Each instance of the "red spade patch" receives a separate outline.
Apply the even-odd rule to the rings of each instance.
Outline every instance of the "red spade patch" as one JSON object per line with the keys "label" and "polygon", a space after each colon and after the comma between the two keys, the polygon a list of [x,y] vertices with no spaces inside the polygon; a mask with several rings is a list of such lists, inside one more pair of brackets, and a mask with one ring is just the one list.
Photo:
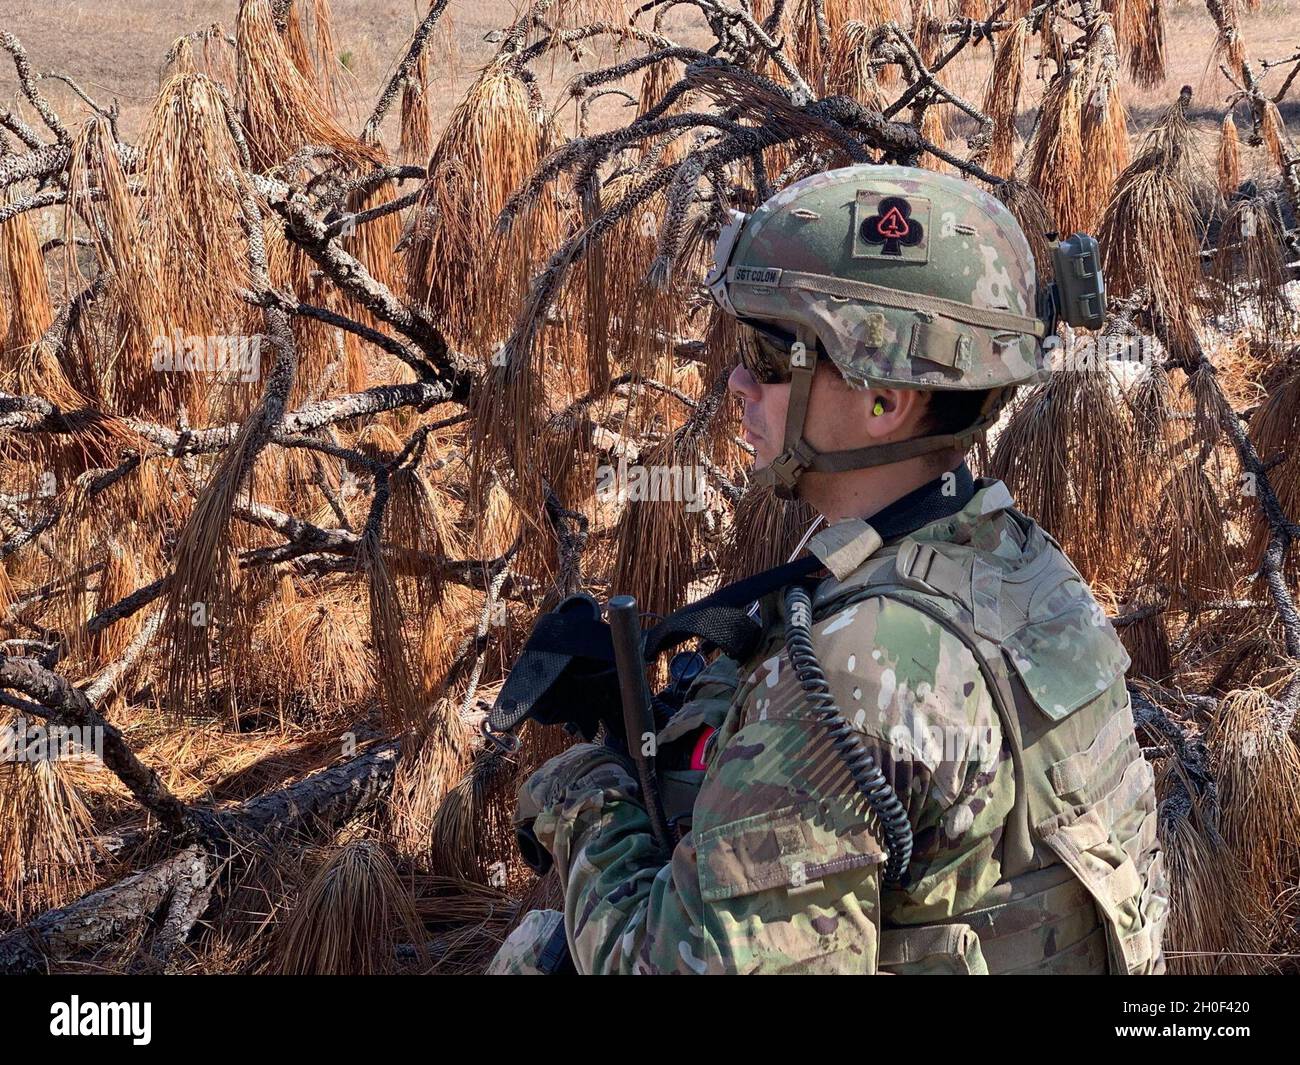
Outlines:
{"label": "red spade patch", "polygon": [[921,243],[924,235],[924,227],[918,219],[912,217],[912,206],[904,197],[890,196],[882,199],[877,208],[877,213],[863,220],[860,229],[861,239],[868,244],[881,246],[881,255],[902,257],[902,247],[912,247]]}
{"label": "red spade patch", "polygon": [[897,207],[891,207],[878,224],[878,231],[887,238],[900,239],[906,238],[909,232],[909,224]]}

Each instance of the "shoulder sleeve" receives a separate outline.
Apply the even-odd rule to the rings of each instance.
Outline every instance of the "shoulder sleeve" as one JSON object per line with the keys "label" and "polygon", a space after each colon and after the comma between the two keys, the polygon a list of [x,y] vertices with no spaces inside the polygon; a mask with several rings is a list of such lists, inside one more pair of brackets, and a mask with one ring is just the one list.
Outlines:
{"label": "shoulder sleeve", "polygon": [[818,725],[807,717],[747,722],[715,752],[695,807],[695,829],[680,841],[667,865],[655,851],[644,809],[629,795],[592,789],[541,815],[534,828],[555,856],[564,889],[566,926],[578,970],[587,973],[874,973],[878,951],[879,873],[886,855],[860,811],[848,802],[822,798],[799,783],[787,783],[787,753],[808,749]]}

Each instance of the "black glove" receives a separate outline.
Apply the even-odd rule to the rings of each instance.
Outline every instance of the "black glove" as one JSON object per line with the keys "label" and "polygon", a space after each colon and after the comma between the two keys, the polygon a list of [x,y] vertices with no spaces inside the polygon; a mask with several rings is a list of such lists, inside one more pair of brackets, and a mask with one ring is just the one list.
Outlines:
{"label": "black glove", "polygon": [[[623,732],[621,702],[608,627],[602,622],[600,605],[589,595],[579,594],[567,597],[554,610],[540,617],[497,699],[489,719],[491,728],[502,733],[514,729],[525,717],[544,725],[565,724],[587,741],[593,739],[603,723],[611,736],[621,740]],[[573,647],[582,647],[586,653],[574,654]]]}

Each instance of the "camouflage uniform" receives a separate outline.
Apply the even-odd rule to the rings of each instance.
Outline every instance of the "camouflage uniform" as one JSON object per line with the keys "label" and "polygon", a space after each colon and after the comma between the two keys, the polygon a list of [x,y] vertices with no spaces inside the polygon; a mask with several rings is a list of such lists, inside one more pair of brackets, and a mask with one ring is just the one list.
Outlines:
{"label": "camouflage uniform", "polygon": [[[631,767],[588,748],[547,764],[524,788],[537,837],[553,855],[563,886],[567,940],[578,972],[1157,973],[1164,970],[1160,939],[1168,906],[1151,771],[1136,741],[1124,675],[1129,659],[1083,579],[1042,529],[1015,509],[1004,484],[984,479],[961,509],[885,544],[868,520],[832,524],[809,543],[828,573],[814,595],[812,642],[836,703],[866,743],[906,810],[915,846],[901,883],[884,884],[885,833],[838,764],[785,651],[782,596],[763,600],[764,643],[747,663],[718,658],[699,678],[686,705],[659,736],[661,751],[713,725],[703,772],[666,772],[663,787],[669,813],[690,811],[689,827],[667,863],[656,849]],[[968,444],[996,412],[1007,388],[1039,378],[1043,368],[1033,260],[1015,219],[988,195],[959,180],[899,167],[856,167],[811,177],[777,194],[721,239],[709,286],[724,309],[744,320],[778,324],[795,335],[785,442],[772,483],[790,492],[805,469],[853,469]],[[801,435],[817,349],[860,387],[991,389],[979,423],[966,432],[819,456]],[[523,928],[503,946],[501,962],[531,950]]]}
{"label": "camouflage uniform", "polygon": [[536,820],[536,833],[554,854],[564,888],[569,944],[579,972],[1091,973],[1163,971],[1160,936],[1167,907],[1151,772],[1136,742],[1123,676],[1128,659],[1086,586],[1046,534],[1016,510],[1001,482],[985,481],[963,510],[884,547],[866,521],[841,522],[814,538],[810,548],[832,573],[816,592],[815,644],[837,702],[861,732],[908,810],[916,845],[904,883],[882,891],[880,874],[885,855],[874,821],[826,768],[826,747],[784,651],[778,596],[763,602],[771,639],[743,666],[721,658],[700,677],[689,702],[659,738],[665,745],[706,723],[717,724],[689,830],[666,865],[656,852],[630,771],[617,786],[575,787]]}
{"label": "camouflage uniform", "polygon": [[528,912],[510,935],[507,946],[497,953],[486,971],[486,975],[537,975],[550,974],[551,968],[545,957],[548,948],[557,932],[563,928],[563,914],[554,910],[536,910]]}

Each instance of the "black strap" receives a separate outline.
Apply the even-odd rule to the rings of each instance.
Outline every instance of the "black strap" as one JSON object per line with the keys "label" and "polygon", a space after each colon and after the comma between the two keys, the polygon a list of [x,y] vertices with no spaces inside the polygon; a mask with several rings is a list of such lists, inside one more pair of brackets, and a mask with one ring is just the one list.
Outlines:
{"label": "black strap", "polygon": [[973,475],[964,461],[957,469],[944,474],[893,502],[870,518],[869,522],[886,543],[960,511],[970,502],[976,491]]}
{"label": "black strap", "polygon": [[[809,556],[731,584],[671,614],[647,633],[645,644],[645,659],[650,662],[661,652],[691,637],[702,638],[732,657],[745,657],[757,641],[759,627],[748,615],[748,607],[763,596],[797,582],[822,568],[822,563],[814,556]],[[884,541],[892,540],[960,511],[975,494],[974,480],[968,466],[963,462],[949,477],[941,476],[898,499],[871,517],[870,523]]]}
{"label": "black strap", "polygon": [[669,615],[646,634],[644,656],[650,662],[662,652],[690,638],[699,638],[733,658],[744,659],[752,651],[761,635],[761,626],[749,616],[748,609],[757,599],[805,578],[823,567],[822,562],[813,555],[763,572],[729,585]]}
{"label": "black strap", "polygon": [[[566,670],[578,662],[583,673],[592,674],[611,669],[615,660],[609,626],[597,616],[599,609],[589,597],[583,597],[594,609],[567,600],[560,609],[540,617],[496,701],[490,719],[491,727],[504,732],[516,727]],[[711,594],[670,614],[645,634],[643,658],[650,663],[663,652],[691,639],[703,640],[707,650],[717,649],[742,662],[755,650],[762,635],[762,626],[748,614],[753,603],[766,595],[803,580],[824,567],[816,556],[809,556],[724,586]],[[945,474],[897,500],[871,517],[870,524],[886,542],[962,510],[976,491],[969,468],[963,463],[950,478]]]}
{"label": "black strap", "polygon": [[565,923],[561,921],[556,927],[538,955],[537,966],[543,975],[576,975],[576,968],[568,948]]}

